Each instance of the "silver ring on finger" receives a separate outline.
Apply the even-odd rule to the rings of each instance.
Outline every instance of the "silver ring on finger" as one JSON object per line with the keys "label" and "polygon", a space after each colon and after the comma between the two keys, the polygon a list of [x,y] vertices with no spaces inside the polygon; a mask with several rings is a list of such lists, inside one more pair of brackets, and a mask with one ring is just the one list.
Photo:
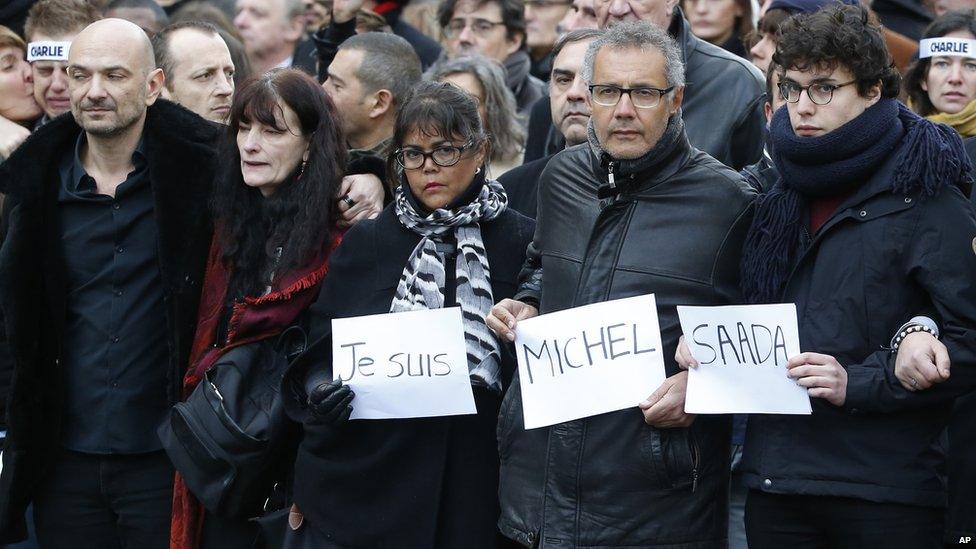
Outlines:
{"label": "silver ring on finger", "polygon": [[356,202],[347,195],[341,198],[341,199],[347,206],[351,208],[351,207],[355,206]]}
{"label": "silver ring on finger", "polygon": [[917,388],[918,387],[918,383],[916,379],[914,378],[910,378],[910,381],[913,387]]}

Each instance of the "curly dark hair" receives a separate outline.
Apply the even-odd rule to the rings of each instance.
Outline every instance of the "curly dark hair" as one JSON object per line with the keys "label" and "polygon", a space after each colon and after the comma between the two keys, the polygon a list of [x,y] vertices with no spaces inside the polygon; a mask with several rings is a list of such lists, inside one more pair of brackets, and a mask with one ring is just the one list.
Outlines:
{"label": "curly dark hair", "polygon": [[[260,295],[268,283],[271,271],[285,272],[303,267],[321,251],[337,218],[337,196],[346,161],[346,148],[335,106],[322,88],[314,79],[295,69],[278,69],[248,80],[235,94],[225,138],[222,143],[221,166],[216,182],[212,201],[222,259],[233,273],[227,296],[231,299]],[[241,171],[241,155],[236,141],[240,124],[255,121],[285,131],[276,121],[275,113],[280,112],[279,101],[289,107],[298,117],[301,133],[309,139],[309,154],[304,170],[299,166],[290,177],[290,181],[279,186],[271,197],[264,198],[258,189],[245,185]]]}
{"label": "curly dark hair", "polygon": [[898,96],[900,88],[900,76],[893,63],[880,26],[871,20],[868,10],[859,5],[855,6],[838,4],[813,13],[797,15],[783,22],[780,26],[777,39],[777,48],[772,58],[773,62],[780,67],[780,78],[789,70],[806,70],[810,68],[831,70],[839,65],[846,67],[856,80],[857,92],[863,97],[868,96],[872,87],[880,84],[882,98],[893,98]]}
{"label": "curly dark hair", "polygon": [[[912,108],[921,116],[926,116],[936,113],[937,109],[932,104],[926,91],[922,89],[922,84],[927,78],[929,69],[931,65],[931,58],[917,59],[908,69],[905,76],[904,91],[911,103]],[[933,38],[942,37],[952,32],[959,31],[967,31],[976,36],[976,14],[972,11],[954,11],[948,12],[937,18],[924,30],[922,38]]]}

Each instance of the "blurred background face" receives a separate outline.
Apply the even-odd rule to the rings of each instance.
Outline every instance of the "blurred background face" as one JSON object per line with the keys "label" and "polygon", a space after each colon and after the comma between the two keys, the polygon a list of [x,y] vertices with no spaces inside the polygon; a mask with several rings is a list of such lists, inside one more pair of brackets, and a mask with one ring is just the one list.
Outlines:
{"label": "blurred background face", "polygon": [[558,33],[560,34],[574,30],[581,29],[593,29],[598,28],[597,17],[594,6],[594,0],[573,0],[571,7],[566,13],[558,25]]}
{"label": "blurred background face", "polygon": [[[31,64],[33,78],[35,99],[49,118],[53,118],[70,111],[71,107],[70,96],[68,89],[68,80],[66,72],[67,63],[60,61],[36,61]],[[31,41],[61,41],[70,42],[77,33],[64,36],[52,36],[35,33]]]}
{"label": "blurred background face", "polygon": [[586,50],[592,40],[583,40],[566,44],[553,61],[549,89],[552,119],[560,132],[564,136],[567,147],[585,142],[587,138],[587,127],[590,117],[590,107],[587,101],[587,93],[586,84],[580,74],[581,69]]}
{"label": "blurred background face", "polygon": [[124,19],[137,25],[141,28],[151,37],[160,31],[165,25],[165,23],[157,19],[155,14],[151,10],[143,8],[123,7],[125,8],[115,8],[106,12],[104,16],[108,17]]}
{"label": "blurred background face", "polygon": [[963,11],[976,9],[976,3],[972,0],[935,0],[933,8],[936,18],[944,14],[949,11]]}
{"label": "blurred background face", "polygon": [[282,48],[290,29],[289,21],[285,12],[285,5],[284,0],[237,0],[237,14],[233,21],[241,36],[246,49],[250,55],[259,57]]}
{"label": "blurred background face", "polygon": [[501,7],[495,2],[489,1],[479,4],[473,0],[462,0],[456,4],[454,13],[445,30],[447,37],[447,48],[451,58],[468,54],[477,53],[501,62],[521,47],[522,38],[519,34],[509,39],[506,28],[503,23]]}
{"label": "blurred background face", "polygon": [[[928,71],[922,85],[923,90],[927,92],[929,99],[939,113],[955,114],[961,111],[971,102],[976,99],[976,59],[956,56],[939,56],[931,58]],[[967,31],[956,31],[945,34],[948,37],[970,39],[976,39],[974,35]]]}
{"label": "blurred background face", "polygon": [[266,125],[258,121],[241,120],[237,133],[237,143],[241,159],[241,168],[244,183],[250,187],[257,188],[265,197],[269,197],[298,169],[301,162],[307,158],[309,139],[302,134],[300,122],[294,111],[285,102],[279,101],[275,112],[275,125]]}
{"label": "blurred background face", "polygon": [[305,8],[304,19],[305,17],[305,27],[307,32],[312,33],[330,22],[331,18],[331,0],[303,0],[303,4]]}
{"label": "blurred background face", "polygon": [[524,9],[526,24],[526,41],[528,48],[534,52],[546,53],[552,48],[557,36],[557,26],[571,8],[570,0],[526,0]]}
{"label": "blurred background face", "polygon": [[226,45],[219,35],[205,33],[195,29],[181,29],[169,35],[169,49],[173,58],[178,61],[174,64],[173,74],[166,74],[166,89],[164,96],[182,105],[206,119],[224,124],[229,114],[234,90],[234,76],[235,68]]}
{"label": "blurred background face", "polygon": [[669,27],[673,11],[677,4],[677,0],[594,0],[594,4],[598,26],[603,29],[615,23],[633,21],[645,21],[665,29]]}
{"label": "blurred background face", "polygon": [[717,45],[723,44],[733,36],[738,18],[742,16],[742,11],[736,0],[684,0],[684,13],[690,23],[693,34],[702,39]]}
{"label": "blurred background face", "polygon": [[33,95],[32,71],[30,65],[25,61],[24,51],[16,47],[11,46],[0,48],[0,115],[17,123],[26,123],[39,118],[42,112]]}
{"label": "blurred background face", "polygon": [[469,73],[454,73],[445,76],[440,80],[454,85],[467,93],[477,101],[479,115],[486,130],[489,131],[486,104],[486,95],[483,86],[477,77]]}
{"label": "blurred background face", "polygon": [[[439,166],[428,156],[420,168],[403,170],[410,189],[415,198],[427,209],[431,211],[448,206],[468,188],[474,177],[477,169],[483,165],[485,157],[483,146],[474,149],[470,148],[463,151],[459,161],[452,166],[446,167]],[[440,135],[432,135],[414,128],[407,136],[404,142],[399,148],[403,151],[417,151],[429,153],[440,147],[450,146],[463,147],[468,140],[457,135],[447,139]]]}

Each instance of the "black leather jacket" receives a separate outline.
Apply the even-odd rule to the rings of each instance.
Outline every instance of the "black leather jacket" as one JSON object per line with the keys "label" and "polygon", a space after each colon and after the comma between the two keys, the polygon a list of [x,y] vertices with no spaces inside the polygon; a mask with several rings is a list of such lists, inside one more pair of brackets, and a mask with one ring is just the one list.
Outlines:
{"label": "black leather jacket", "polygon": [[[690,145],[682,131],[672,149],[662,152],[654,165],[630,174],[616,162],[601,162],[587,144],[566,149],[551,159],[540,180],[537,228],[521,278],[519,298],[539,301],[543,314],[585,304],[651,293],[656,295],[666,366],[670,376],[678,371],[673,359],[680,331],[675,305],[720,305],[738,300],[738,267],[743,239],[750,223],[754,192],[737,173]],[[539,429],[523,430],[520,389],[513,387],[506,394],[499,421],[501,532],[525,545],[543,547],[725,547],[730,423],[727,416],[699,416],[690,429],[659,429],[647,426],[637,407]],[[612,169],[620,194],[598,201],[598,187],[608,186],[608,169]]]}
{"label": "black leather jacket", "polygon": [[683,116],[689,138],[696,148],[736,169],[740,169],[759,160],[763,149],[763,132],[766,122],[763,112],[765,94],[763,76],[750,62],[694,36],[680,9],[676,7],[669,32],[681,46],[686,76],[686,84],[682,105]]}

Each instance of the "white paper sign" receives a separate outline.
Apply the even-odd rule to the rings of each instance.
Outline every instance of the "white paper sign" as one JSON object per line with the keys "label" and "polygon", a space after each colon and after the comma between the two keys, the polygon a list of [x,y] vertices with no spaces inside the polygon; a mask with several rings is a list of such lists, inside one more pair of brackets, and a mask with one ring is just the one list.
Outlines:
{"label": "white paper sign", "polygon": [[919,59],[934,57],[949,56],[976,58],[976,40],[968,39],[944,37],[930,38],[920,40],[919,47]]}
{"label": "white paper sign", "polygon": [[811,406],[807,391],[787,376],[786,364],[789,358],[800,354],[796,308],[794,304],[705,307],[677,306],[684,338],[699,366],[689,370],[685,407],[686,413],[707,414],[748,413],[781,414],[811,414]]}
{"label": "white paper sign", "polygon": [[460,307],[382,314],[333,320],[333,378],[338,377],[354,391],[352,419],[382,419],[428,417],[471,414],[476,412],[468,369]]}
{"label": "white paper sign", "polygon": [[654,392],[666,378],[655,299],[652,294],[584,306],[520,321],[516,328],[516,347],[524,414],[524,429],[541,427],[636,406]]}

